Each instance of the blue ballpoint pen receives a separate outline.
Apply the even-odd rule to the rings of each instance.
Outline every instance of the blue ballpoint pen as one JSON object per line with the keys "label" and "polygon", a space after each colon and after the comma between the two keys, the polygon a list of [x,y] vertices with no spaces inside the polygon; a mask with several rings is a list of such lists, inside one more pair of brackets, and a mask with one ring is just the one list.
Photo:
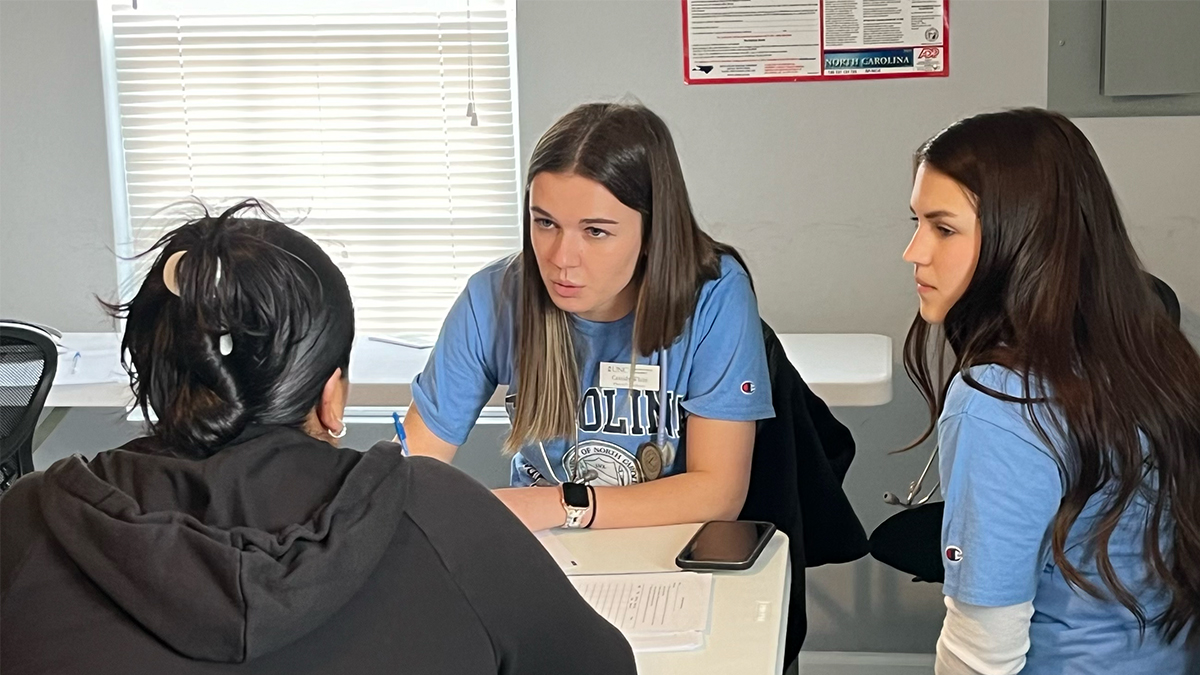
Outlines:
{"label": "blue ballpoint pen", "polygon": [[410,455],[406,442],[406,435],[400,416],[397,412],[393,412],[394,425],[397,437],[402,449],[402,453],[405,457]]}

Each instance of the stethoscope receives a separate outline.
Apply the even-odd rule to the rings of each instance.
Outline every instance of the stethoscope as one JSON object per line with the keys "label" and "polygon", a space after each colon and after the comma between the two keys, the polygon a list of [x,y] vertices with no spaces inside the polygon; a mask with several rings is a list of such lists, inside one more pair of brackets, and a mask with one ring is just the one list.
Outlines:
{"label": "stethoscope", "polygon": [[900,506],[906,509],[924,505],[934,496],[940,486],[940,478],[927,495],[914,502],[917,496],[921,492],[923,483],[940,450],[936,445],[919,477],[909,485],[907,496],[904,500],[900,500],[897,496],[889,492],[885,492],[883,496],[884,502],[894,506]]}
{"label": "stethoscope", "polygon": [[[635,458],[638,464],[643,482],[654,480],[662,475],[667,459],[673,452],[673,448],[667,440],[666,431],[668,422],[667,413],[667,372],[666,349],[658,351],[659,380],[658,413],[658,425],[655,440],[642,443],[638,448]],[[585,484],[597,478],[599,473],[590,468],[580,472],[581,455],[579,441],[579,428],[583,413],[584,399],[581,395],[576,411],[571,467],[565,467],[567,480],[558,482],[572,482]],[[548,457],[543,443],[539,441],[539,446],[545,465],[555,480],[559,480]],[[634,373],[630,373],[630,383]]]}

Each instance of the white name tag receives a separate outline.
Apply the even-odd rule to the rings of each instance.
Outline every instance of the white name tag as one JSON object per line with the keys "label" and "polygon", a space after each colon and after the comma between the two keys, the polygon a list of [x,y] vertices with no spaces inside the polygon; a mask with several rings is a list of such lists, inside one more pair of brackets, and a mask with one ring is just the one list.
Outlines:
{"label": "white name tag", "polygon": [[631,380],[631,363],[621,363],[601,362],[599,374],[599,385],[604,388],[619,388],[657,391],[660,387],[660,367],[656,365],[648,365],[638,364]]}

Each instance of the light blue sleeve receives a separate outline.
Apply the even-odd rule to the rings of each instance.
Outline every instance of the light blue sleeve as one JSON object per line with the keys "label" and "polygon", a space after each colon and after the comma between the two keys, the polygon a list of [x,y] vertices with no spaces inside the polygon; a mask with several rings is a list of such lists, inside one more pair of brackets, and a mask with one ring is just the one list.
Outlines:
{"label": "light blue sleeve", "polygon": [[1058,465],[1044,448],[991,421],[971,413],[961,413],[943,420],[939,426],[939,444],[942,452],[941,475],[944,484],[945,508],[942,527],[943,564],[945,571],[944,594],[962,602],[993,608],[1032,601],[1048,555],[1051,524],[1064,494]]}
{"label": "light blue sleeve", "polygon": [[693,328],[699,338],[692,356],[686,399],[680,403],[690,413],[711,419],[737,421],[752,421],[774,417],[763,332],[755,298],[748,278],[740,266],[731,272],[727,272],[713,284],[709,293],[702,293],[694,320]]}
{"label": "light blue sleeve", "polygon": [[446,318],[424,369],[412,382],[412,396],[426,425],[439,438],[456,446],[462,445],[476,422],[480,412],[497,387],[496,369],[488,356],[494,353],[496,325],[494,299],[485,277],[479,276],[472,279],[457,299]]}

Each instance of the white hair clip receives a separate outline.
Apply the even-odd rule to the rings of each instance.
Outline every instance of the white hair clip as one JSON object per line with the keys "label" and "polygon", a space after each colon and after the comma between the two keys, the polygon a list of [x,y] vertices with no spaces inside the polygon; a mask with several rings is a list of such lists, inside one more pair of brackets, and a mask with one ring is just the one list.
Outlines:
{"label": "white hair clip", "polygon": [[[231,334],[225,333],[219,336],[219,353],[223,356],[227,356],[233,351],[233,342]],[[214,278],[214,291],[220,282],[222,275],[222,265],[219,256],[216,260],[216,268]]]}
{"label": "white hair clip", "polygon": [[181,295],[180,289],[177,277],[177,270],[180,261],[185,254],[187,250],[180,250],[171,255],[164,264],[163,271],[163,276],[164,284],[170,292],[177,296]]}
{"label": "white hair clip", "polygon": [[[186,250],[180,250],[168,257],[163,268],[163,280],[167,289],[176,296],[180,296],[181,292],[177,276],[178,267],[182,257],[186,254]],[[225,333],[218,337],[218,351],[223,356],[228,356],[233,351],[233,342],[231,334]],[[220,260],[218,257],[214,282],[214,286],[219,283],[222,273]]]}
{"label": "white hair clip", "polygon": [[[164,264],[163,271],[163,278],[165,286],[176,296],[180,296],[181,292],[177,277],[179,264],[182,258],[188,252],[185,250],[180,250],[170,255]],[[220,283],[222,276],[222,265],[219,257],[216,262],[216,268],[214,278],[214,287]]]}

